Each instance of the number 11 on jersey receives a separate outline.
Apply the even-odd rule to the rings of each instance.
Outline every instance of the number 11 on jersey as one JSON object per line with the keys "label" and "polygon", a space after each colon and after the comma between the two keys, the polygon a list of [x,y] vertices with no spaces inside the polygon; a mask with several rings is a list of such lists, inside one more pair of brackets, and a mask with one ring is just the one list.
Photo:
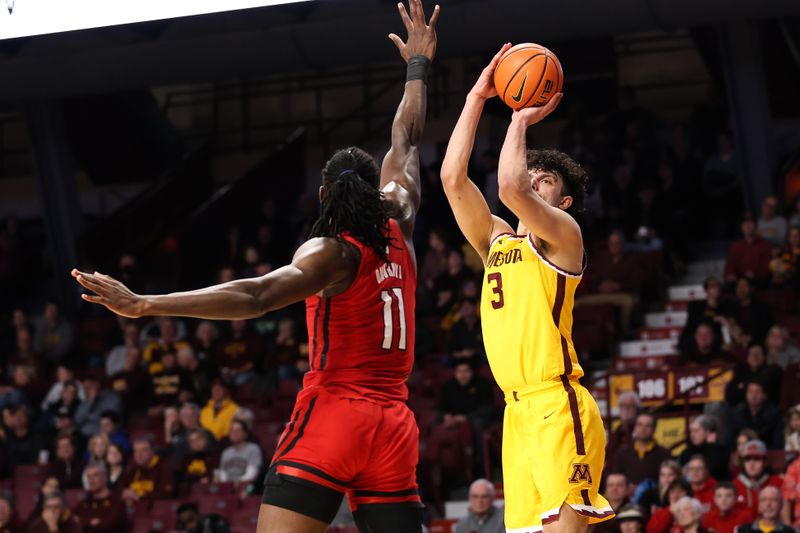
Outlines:
{"label": "number 11 on jersey", "polygon": [[383,307],[384,333],[382,347],[385,351],[392,349],[394,332],[393,319],[394,312],[393,305],[396,299],[398,307],[399,331],[398,350],[406,350],[406,323],[402,291],[400,288],[395,287],[390,290],[381,290],[381,298],[384,303]]}

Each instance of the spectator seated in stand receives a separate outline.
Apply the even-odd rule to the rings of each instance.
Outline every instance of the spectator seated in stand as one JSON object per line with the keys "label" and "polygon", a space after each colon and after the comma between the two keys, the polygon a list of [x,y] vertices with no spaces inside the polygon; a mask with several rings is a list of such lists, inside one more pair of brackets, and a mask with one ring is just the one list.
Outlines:
{"label": "spectator seated in stand", "polygon": [[117,445],[112,443],[108,447],[105,463],[107,467],[108,483],[109,488],[115,491],[119,491],[122,487],[121,485],[127,471],[126,456],[124,450]]}
{"label": "spectator seated in stand", "polygon": [[460,295],[460,290],[464,282],[476,275],[465,266],[463,253],[458,249],[453,249],[448,252],[447,269],[434,279],[433,285],[431,291],[434,298],[434,307],[437,314],[444,315],[454,306]]}
{"label": "spectator seated in stand", "polygon": [[214,472],[217,468],[218,460],[212,442],[208,439],[207,432],[200,428],[194,428],[188,432],[189,453],[183,459],[177,471],[178,487],[178,494],[185,496],[190,494],[191,486],[198,483],[206,484],[214,481]]}
{"label": "spectator seated in stand", "polygon": [[120,483],[122,490],[122,498],[129,503],[145,499],[172,498],[175,491],[173,473],[168,461],[155,454],[152,440],[147,437],[140,437],[133,441],[133,459]]}
{"label": "spectator seated in stand", "polygon": [[770,310],[767,306],[757,299],[754,293],[754,283],[749,277],[740,277],[735,284],[735,298],[730,307],[730,328],[733,339],[739,346],[746,347],[752,343],[763,344],[769,329],[773,323]]}
{"label": "spectator seated in stand", "polygon": [[697,499],[686,496],[681,498],[671,506],[674,519],[675,527],[671,530],[676,533],[708,533],[710,531],[701,525],[704,514],[703,505]]}
{"label": "spectator seated in stand", "polygon": [[34,348],[35,352],[42,355],[49,365],[51,370],[60,363],[64,362],[72,347],[73,337],[72,325],[62,317],[58,305],[53,302],[48,302],[45,307],[43,316],[35,323]]}
{"label": "spectator seated in stand", "polygon": [[782,247],[786,238],[788,228],[786,219],[777,213],[778,209],[778,199],[774,196],[768,196],[763,200],[761,208],[761,215],[757,222],[756,233],[774,247]]}
{"label": "spectator seated in stand", "polygon": [[755,517],[749,508],[738,506],[736,504],[736,489],[732,482],[725,481],[719,482],[714,490],[713,504],[711,508],[705,515],[703,519],[703,526],[718,533],[734,533],[737,527],[752,522]]}
{"label": "spectator seated in stand", "polygon": [[494,505],[495,495],[494,485],[487,479],[479,479],[472,482],[469,488],[467,515],[461,518],[453,527],[453,533],[505,533],[503,508]]}
{"label": "spectator seated in stand", "polygon": [[655,425],[656,421],[654,415],[643,413],[637,417],[632,435],[632,443],[619,449],[615,456],[609,471],[613,473],[623,473],[631,484],[638,485],[647,479],[657,479],[659,474],[659,468],[662,462],[671,457],[669,451],[657,444],[654,438]]}
{"label": "spectator seated in stand", "polygon": [[140,330],[134,321],[127,321],[123,327],[123,344],[116,346],[109,351],[106,357],[104,366],[106,372],[106,376],[110,378],[126,370],[126,362],[129,350],[140,350],[139,341]]}
{"label": "spectator seated in stand", "polygon": [[86,395],[86,399],[78,408],[75,414],[74,420],[83,435],[87,439],[100,432],[100,419],[102,414],[107,411],[112,411],[120,415],[122,411],[122,402],[120,396],[115,392],[111,390],[101,388],[101,383],[97,376],[88,373],[83,380],[83,387]]}
{"label": "spectator seated in stand", "polygon": [[741,472],[734,481],[737,494],[737,505],[748,508],[755,517],[759,511],[759,492],[765,487],[775,487],[781,489],[782,481],[780,477],[769,473],[767,462],[767,449],[763,441],[755,440],[745,444],[742,454],[743,467]]}
{"label": "spectator seated in stand", "polygon": [[758,381],[764,385],[769,404],[776,405],[780,402],[781,391],[782,372],[779,366],[767,363],[764,349],[759,344],[751,344],[748,348],[745,363],[739,365],[735,368],[733,377],[726,387],[725,396],[726,401],[731,408],[735,408],[745,402],[747,384],[753,381]]}
{"label": "spectator seated in stand", "polygon": [[14,502],[13,497],[10,492],[4,490],[0,492],[0,533],[15,533],[19,531],[24,531],[24,526],[23,521],[18,515],[14,506]]}
{"label": "spectator seated in stand", "polygon": [[758,516],[752,524],[745,524],[739,527],[737,533],[794,533],[795,530],[781,521],[781,515],[782,501],[780,489],[773,486],[766,486],[758,494]]}
{"label": "spectator seated in stand", "polygon": [[108,489],[108,474],[104,463],[94,463],[88,465],[85,470],[86,486],[85,497],[75,509],[75,513],[83,528],[84,533],[118,533],[125,530],[127,522],[125,505],[117,492]]}
{"label": "spectator seated in stand", "polygon": [[800,362],[800,349],[791,340],[790,334],[786,328],[780,325],[774,325],[768,331],[766,342],[767,360],[768,364],[776,365],[785,370],[789,366]]}
{"label": "spectator seated in stand", "polygon": [[628,331],[633,311],[640,299],[642,287],[643,267],[637,256],[624,252],[624,234],[620,231],[613,231],[608,238],[608,251],[596,265],[595,277],[597,281],[591,289],[591,294],[582,296],[575,301],[575,307],[601,303],[610,303],[620,308],[620,319],[622,331]]}
{"label": "spectator seated in stand", "polygon": [[689,440],[684,450],[679,457],[679,462],[685,466],[693,456],[700,454],[705,460],[710,476],[717,480],[729,480],[731,476],[728,463],[729,459],[726,447],[718,442],[718,421],[710,415],[699,415],[693,419],[689,426]]}
{"label": "spectator seated in stand", "polygon": [[612,457],[620,447],[631,444],[633,431],[636,419],[641,409],[639,396],[633,391],[624,391],[619,395],[618,402],[619,424],[610,433],[607,446],[606,457]]}
{"label": "spectator seated in stand", "polygon": [[667,490],[675,479],[681,479],[683,474],[681,466],[678,462],[672,459],[667,459],[660,464],[658,481],[647,480],[639,485],[633,497],[633,502],[639,506],[645,514],[645,521],[658,508],[668,507],[669,505]]}
{"label": "spectator seated in stand", "polygon": [[[75,388],[75,395],[68,400],[67,404],[71,406],[72,401],[77,400],[78,404],[85,399],[85,393],[80,382],[75,380],[75,373],[73,369],[65,364],[60,364],[56,369],[56,382],[51,386],[41,404],[41,411],[49,411],[53,406],[63,401],[63,392],[65,387],[70,386]],[[75,407],[78,407],[76,402]]]}
{"label": "spectator seated in stand", "polygon": [[729,362],[729,355],[724,352],[721,345],[721,339],[717,336],[713,325],[707,322],[700,322],[696,327],[692,336],[692,342],[685,344],[687,351],[681,351],[681,361],[684,366],[699,365],[705,366],[716,364],[725,364]]}
{"label": "spectator seated in stand", "polygon": [[705,456],[698,454],[691,457],[686,465],[685,469],[687,473],[686,477],[692,487],[693,497],[703,505],[703,513],[708,512],[713,504],[714,498],[714,489],[716,486],[716,480],[710,476]]}
{"label": "spectator seated in stand", "polygon": [[229,337],[225,338],[220,342],[217,360],[223,380],[232,387],[237,387],[250,382],[256,376],[254,371],[256,360],[262,356],[263,346],[258,334],[250,330],[247,320],[235,320],[231,323],[231,332]]}
{"label": "spectator seated in stand", "polygon": [[176,354],[169,352],[161,353],[159,369],[150,379],[150,387],[148,416],[160,416],[167,407],[193,400],[194,395],[191,376],[177,365]]}
{"label": "spectator seated in stand", "polygon": [[494,412],[491,385],[488,380],[476,374],[469,361],[456,361],[453,378],[443,385],[439,407],[439,414],[441,422],[447,427],[460,422],[469,422],[478,434],[490,424]]}
{"label": "spectator seated in stand", "polygon": [[[628,496],[628,483],[624,474],[620,473],[610,473],[605,478],[605,487],[604,496],[615,513],[630,503]],[[593,533],[615,533],[619,531],[619,526],[618,522],[615,518],[596,524],[593,529]]]}
{"label": "spectator seated in stand", "polygon": [[731,435],[737,435],[745,428],[753,429],[769,449],[784,449],[784,433],[783,418],[779,408],[769,403],[766,391],[766,386],[760,380],[752,380],[747,383],[745,402],[739,405],[733,411],[730,429]]}
{"label": "spectator seated in stand", "polygon": [[110,389],[121,398],[126,413],[143,413],[147,407],[147,402],[142,400],[147,398],[150,388],[150,374],[141,366],[141,352],[135,347],[130,347],[126,353],[126,358],[123,370],[117,373],[108,380]]}
{"label": "spectator seated in stand", "polygon": [[2,451],[5,464],[11,466],[37,464],[40,450],[45,448],[41,434],[34,431],[31,427],[29,409],[24,404],[9,410],[10,415],[6,421]]}
{"label": "spectator seated in stand", "polygon": [[476,368],[487,363],[482,337],[481,325],[478,313],[478,302],[476,298],[462,297],[457,314],[458,318],[449,332],[448,350],[449,355],[447,363],[452,365],[459,361],[468,361]]}
{"label": "spectator seated in stand", "polygon": [[708,324],[714,331],[715,338],[719,343],[723,337],[723,327],[727,327],[728,319],[730,312],[730,307],[727,301],[723,298],[721,281],[713,276],[706,279],[703,284],[706,295],[704,300],[696,300],[689,302],[687,309],[687,320],[680,337],[679,346],[681,353],[688,353],[694,351],[694,336],[698,326],[702,323]]}
{"label": "spectator seated in stand", "polygon": [[62,435],[56,438],[55,451],[55,456],[50,462],[47,469],[47,475],[58,478],[61,488],[68,489],[81,488],[82,483],[83,461],[76,451],[74,442],[69,435]]}
{"label": "spectator seated in stand", "polygon": [[[164,353],[169,353],[176,354],[181,347],[188,346],[188,344],[185,340],[181,340],[182,335],[178,333],[178,324],[173,317],[160,317],[156,320],[158,340],[152,340],[146,344],[142,354],[148,372],[152,375],[156,374],[161,371],[161,358]],[[148,332],[143,330],[142,335]],[[183,329],[185,334],[185,326]]]}
{"label": "spectator seated in stand", "polygon": [[211,432],[216,440],[218,441],[228,436],[232,422],[239,408],[238,404],[230,399],[227,387],[223,381],[218,379],[212,382],[211,391],[211,397],[205,407],[203,407],[200,413],[200,422],[202,426]]}
{"label": "spectator seated in stand", "polygon": [[769,243],[756,233],[756,224],[751,214],[746,214],[741,223],[742,239],[736,241],[729,246],[725,266],[725,280],[727,284],[733,286],[740,277],[745,277],[761,285],[765,285],[770,277],[769,264],[771,257],[771,249]]}
{"label": "spectator seated in stand", "polygon": [[82,533],[83,531],[78,520],[72,513],[68,506],[64,495],[57,491],[47,495],[44,499],[41,513],[33,517],[27,529],[27,533]]}
{"label": "spectator seated in stand", "polygon": [[182,462],[184,456],[189,453],[189,447],[188,436],[190,431],[198,429],[204,432],[208,441],[212,447],[216,447],[216,442],[212,433],[200,425],[200,411],[198,406],[190,401],[182,405],[179,409],[169,408],[165,411],[165,442],[172,447],[172,461],[176,466]]}
{"label": "spectator seated in stand", "polygon": [[644,533],[645,516],[640,507],[634,504],[628,504],[619,510],[616,515],[615,520],[619,529],[619,533]]}
{"label": "spectator seated in stand", "polygon": [[251,434],[247,425],[243,420],[236,419],[232,422],[229,437],[231,445],[222,452],[220,463],[219,481],[226,482],[253,482],[260,472],[263,464],[263,458],[261,450],[257,444],[248,441]]}
{"label": "spectator seated in stand", "polygon": [[118,413],[114,411],[109,410],[101,413],[100,422],[100,433],[107,435],[110,442],[118,445],[128,453],[131,448],[129,437],[126,431],[120,427],[120,418]]}

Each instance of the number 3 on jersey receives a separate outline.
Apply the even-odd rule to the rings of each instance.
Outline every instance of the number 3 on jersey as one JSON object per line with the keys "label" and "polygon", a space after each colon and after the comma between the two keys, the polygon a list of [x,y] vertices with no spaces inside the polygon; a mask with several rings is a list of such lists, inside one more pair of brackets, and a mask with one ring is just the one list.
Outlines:
{"label": "number 3 on jersey", "polygon": [[498,296],[497,300],[492,299],[491,304],[493,309],[501,309],[504,305],[504,297],[502,279],[501,273],[497,272],[488,274],[487,279],[490,282],[494,282],[496,285],[492,288],[492,292]]}
{"label": "number 3 on jersey", "polygon": [[400,288],[395,287],[390,290],[381,290],[381,298],[384,303],[383,308],[384,333],[382,347],[385,350],[392,350],[394,331],[393,321],[394,309],[394,302],[397,301],[399,326],[399,336],[397,349],[402,350],[406,350],[406,323],[402,291]]}

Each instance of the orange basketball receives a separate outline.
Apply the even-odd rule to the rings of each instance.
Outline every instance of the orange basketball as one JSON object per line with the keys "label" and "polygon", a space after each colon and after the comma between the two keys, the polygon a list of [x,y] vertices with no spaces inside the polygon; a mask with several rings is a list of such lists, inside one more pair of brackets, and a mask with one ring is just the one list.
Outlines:
{"label": "orange basketball", "polygon": [[496,68],[494,75],[494,84],[501,99],[510,107],[515,110],[533,106],[541,106],[547,103],[552,96],[562,90],[564,76],[561,65],[556,56],[548,48],[532,43],[522,43],[511,48],[504,54]]}

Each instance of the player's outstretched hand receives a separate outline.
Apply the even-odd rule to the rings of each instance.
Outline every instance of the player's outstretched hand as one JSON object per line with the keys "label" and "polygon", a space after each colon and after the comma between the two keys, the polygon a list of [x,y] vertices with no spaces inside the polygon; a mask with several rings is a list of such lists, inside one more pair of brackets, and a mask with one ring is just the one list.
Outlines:
{"label": "player's outstretched hand", "polygon": [[83,300],[103,305],[116,314],[130,318],[137,318],[142,316],[143,298],[129,290],[124,284],[109,276],[96,272],[92,274],[83,272],[73,269],[71,274],[81,285],[95,294],[81,294]]}
{"label": "player's outstretched hand", "polygon": [[517,120],[523,121],[526,126],[529,126],[540,122],[555,110],[563,97],[563,93],[558,92],[543,106],[535,107],[529,107],[513,111],[512,117],[512,121]]}
{"label": "player's outstretched hand", "polygon": [[421,0],[409,0],[409,8],[408,12],[402,2],[397,4],[399,12],[408,34],[408,38],[405,43],[398,35],[391,33],[389,37],[397,47],[406,63],[412,56],[423,55],[432,61],[436,53],[437,38],[435,28],[440,12],[440,6],[436,5],[430,20],[426,23],[425,15]]}
{"label": "player's outstretched hand", "polygon": [[511,46],[511,43],[505,43],[482,72],[473,88],[469,92],[484,99],[494,98],[498,94],[494,83],[494,72],[502,57]]}

